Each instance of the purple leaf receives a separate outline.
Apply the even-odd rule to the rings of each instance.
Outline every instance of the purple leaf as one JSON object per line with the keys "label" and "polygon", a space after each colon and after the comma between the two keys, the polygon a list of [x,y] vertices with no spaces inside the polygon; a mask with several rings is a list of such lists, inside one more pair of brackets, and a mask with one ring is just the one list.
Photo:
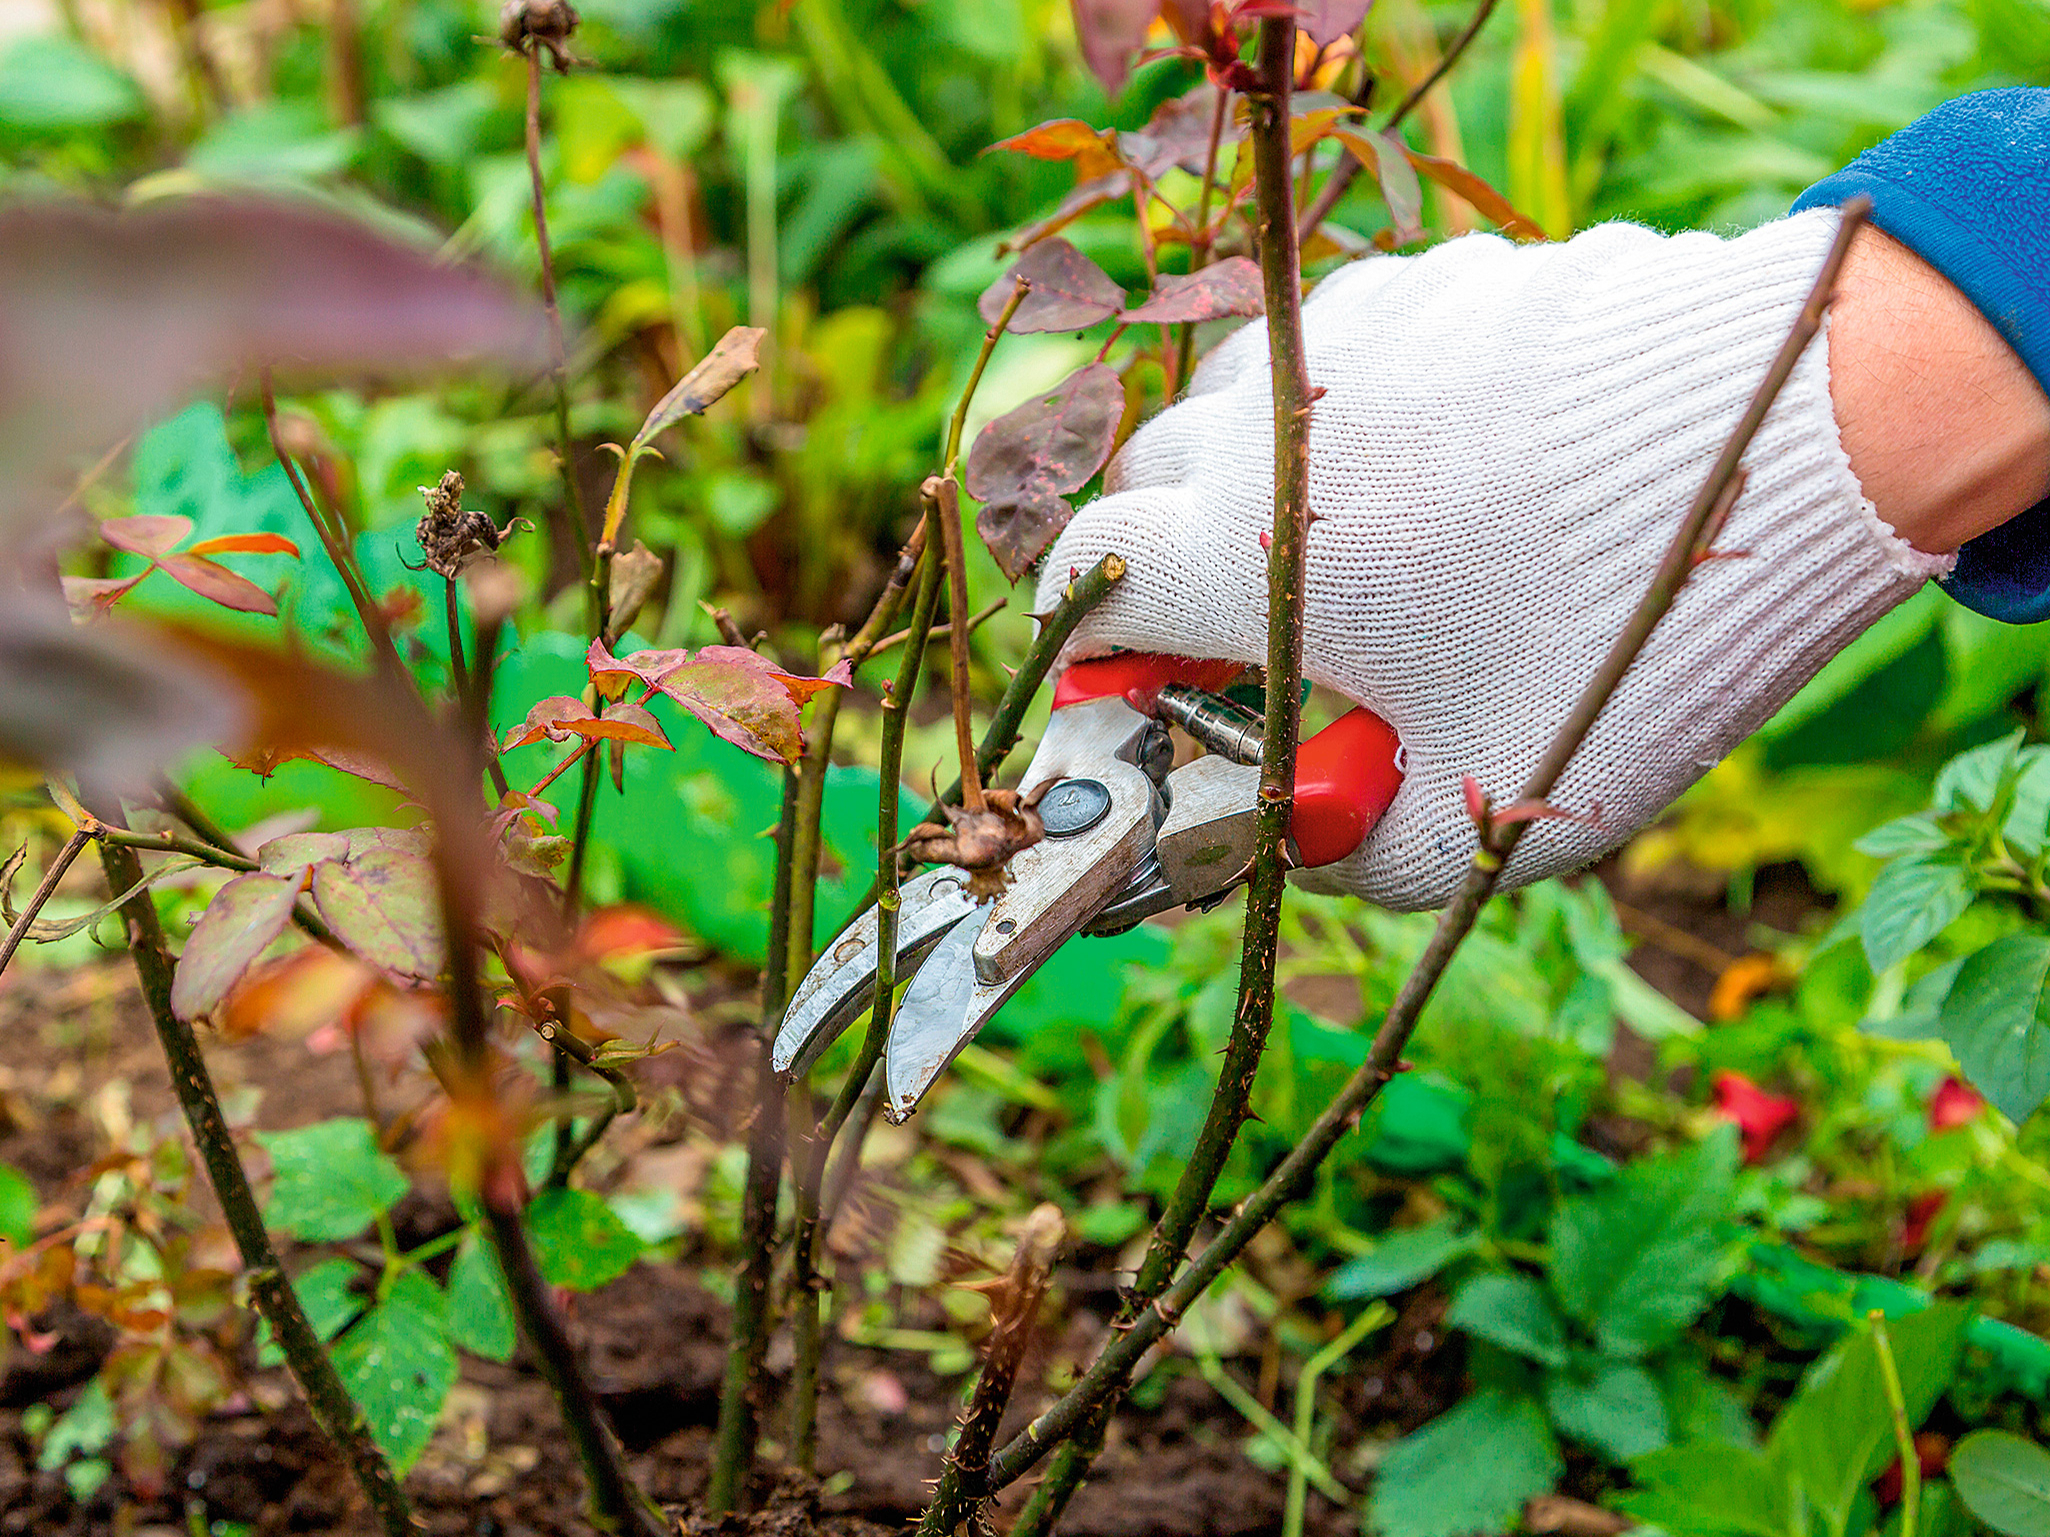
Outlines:
{"label": "purple leaf", "polygon": [[192,520],[183,516],[145,515],[135,517],[105,520],[97,529],[103,541],[117,549],[150,558],[167,553],[189,536],[194,526]]}
{"label": "purple leaf", "polygon": [[1187,276],[1161,275],[1147,301],[1119,317],[1126,323],[1182,323],[1261,314],[1265,308],[1261,273],[1257,263],[1245,257],[1231,257]]}
{"label": "purple leaf", "polygon": [[1099,362],[1078,371],[1056,389],[991,422],[976,439],[966,467],[965,488],[982,503],[976,527],[1009,580],[1018,581],[1065,526],[1073,510],[1064,497],[1084,485],[1108,459],[1125,408],[1124,385],[1115,370]]}
{"label": "purple leaf", "polygon": [[274,616],[278,613],[275,599],[260,587],[207,557],[185,553],[172,553],[156,557],[155,564],[174,580],[199,595],[232,610]]}
{"label": "purple leaf", "polygon": [[977,303],[982,319],[994,326],[1011,298],[1018,279],[1028,280],[1030,289],[1012,318],[1009,329],[1015,333],[1077,331],[1117,314],[1124,306],[1125,292],[1090,259],[1064,239],[1048,239],[1033,245],[1015,265],[985,291]]}
{"label": "purple leaf", "polygon": [[1085,61],[1108,95],[1114,97],[1128,78],[1133,57],[1143,44],[1148,28],[1159,10],[1160,0],[1073,0],[1076,32]]}
{"label": "purple leaf", "polygon": [[254,872],[237,876],[220,888],[193,931],[178,962],[170,995],[173,1012],[188,1021],[210,1013],[267,947],[278,938],[288,923],[304,877]]}
{"label": "purple leaf", "polygon": [[1300,27],[1316,45],[1322,47],[1352,32],[1361,24],[1373,0],[1299,0],[1298,14]]}

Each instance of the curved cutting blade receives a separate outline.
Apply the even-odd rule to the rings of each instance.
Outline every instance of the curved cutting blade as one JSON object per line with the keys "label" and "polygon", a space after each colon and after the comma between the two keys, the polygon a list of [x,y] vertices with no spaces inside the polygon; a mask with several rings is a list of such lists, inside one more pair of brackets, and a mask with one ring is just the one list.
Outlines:
{"label": "curved cutting blade", "polygon": [[[879,959],[877,910],[872,905],[817,959],[791,998],[772,1049],[771,1069],[787,1077],[805,1071],[872,1002]],[[897,940],[899,979],[915,970],[941,938],[976,909],[965,890],[965,878],[959,870],[944,868],[928,872],[902,886]]]}

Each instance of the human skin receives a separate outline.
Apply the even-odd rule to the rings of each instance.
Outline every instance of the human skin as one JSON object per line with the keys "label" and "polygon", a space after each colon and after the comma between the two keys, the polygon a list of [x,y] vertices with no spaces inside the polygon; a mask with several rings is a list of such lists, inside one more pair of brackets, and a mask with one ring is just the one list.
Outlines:
{"label": "human skin", "polygon": [[1830,390],[1843,446],[1866,495],[1886,522],[1918,550],[1943,555],[2050,496],[2050,400],[2003,338],[1957,288],[1903,245],[1869,225],[1856,237],[1841,277],[1829,319]]}

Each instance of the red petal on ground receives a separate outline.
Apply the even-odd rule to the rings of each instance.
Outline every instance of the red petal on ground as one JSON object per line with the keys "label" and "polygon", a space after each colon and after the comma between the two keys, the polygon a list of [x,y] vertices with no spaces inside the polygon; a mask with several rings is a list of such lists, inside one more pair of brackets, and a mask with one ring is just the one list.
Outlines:
{"label": "red petal on ground", "polygon": [[1755,1164],[1763,1161],[1775,1139],[1800,1116],[1799,1101],[1769,1094],[1745,1076],[1732,1070],[1717,1073],[1713,1086],[1718,1111],[1739,1125],[1745,1164]]}

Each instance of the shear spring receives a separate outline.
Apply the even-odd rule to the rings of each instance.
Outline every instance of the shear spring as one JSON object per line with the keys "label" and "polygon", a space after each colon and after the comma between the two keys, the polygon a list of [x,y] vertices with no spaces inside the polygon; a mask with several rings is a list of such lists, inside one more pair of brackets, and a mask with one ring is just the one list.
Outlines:
{"label": "shear spring", "polygon": [[1156,709],[1158,714],[1184,730],[1205,749],[1236,763],[1257,766],[1262,762],[1264,721],[1209,693],[1183,684],[1169,684],[1158,691]]}

